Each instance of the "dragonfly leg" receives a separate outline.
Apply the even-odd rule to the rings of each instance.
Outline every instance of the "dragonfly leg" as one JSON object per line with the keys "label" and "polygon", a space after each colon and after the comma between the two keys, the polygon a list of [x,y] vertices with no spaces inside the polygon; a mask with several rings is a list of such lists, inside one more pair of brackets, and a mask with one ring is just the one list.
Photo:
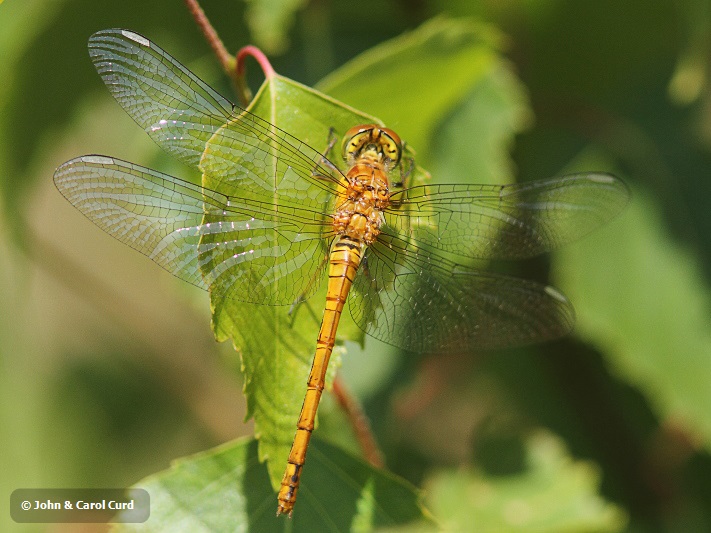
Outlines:
{"label": "dragonfly leg", "polygon": [[332,126],[329,130],[329,135],[327,147],[321,155],[316,167],[312,171],[312,176],[318,179],[332,179],[321,175],[318,171],[318,166],[323,166],[338,174],[342,171],[327,157],[333,149],[338,140],[338,136],[335,130]]}
{"label": "dragonfly leg", "polygon": [[290,307],[288,313],[291,321],[289,326],[292,326],[296,317],[296,312],[302,304],[305,304],[310,314],[318,325],[319,320],[312,308],[307,302],[306,295],[311,293],[314,286],[318,283],[323,271],[323,269],[328,261],[328,256],[324,255],[321,262],[309,281],[303,292],[299,294]]}
{"label": "dragonfly leg", "polygon": [[[414,170],[415,165],[415,161],[413,157],[408,157],[401,160],[398,166],[400,171],[400,180],[392,185],[395,188],[404,188],[409,185],[408,181]],[[405,160],[407,163],[407,168],[403,167]]]}

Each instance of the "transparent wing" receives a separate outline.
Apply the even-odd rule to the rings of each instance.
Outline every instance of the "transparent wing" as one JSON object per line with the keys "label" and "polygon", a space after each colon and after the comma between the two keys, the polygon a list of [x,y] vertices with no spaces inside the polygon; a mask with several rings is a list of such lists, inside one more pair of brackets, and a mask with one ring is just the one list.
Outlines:
{"label": "transparent wing", "polygon": [[[90,37],[89,52],[98,72],[118,102],[161,147],[201,172],[213,191],[112,158],[90,155],[63,164],[54,176],[58,187],[69,200],[103,229],[145,254],[176,275],[225,297],[268,304],[288,304],[306,292],[322,268],[332,233],[330,221],[345,178],[315,150],[274,126],[229,102],[158,47],[140,35],[124,30],[105,30]],[[587,174],[512,186],[445,185],[414,187],[392,195],[392,205],[385,214],[386,224],[376,243],[369,247],[355,281],[350,302],[351,313],[366,333],[413,351],[440,350],[456,342],[483,348],[512,345],[558,337],[571,328],[574,314],[568,301],[554,289],[526,281],[475,271],[447,259],[448,253],[470,258],[520,258],[539,254],[580,237],[616,215],[627,202],[630,193],[622,183],[607,174]]]}
{"label": "transparent wing", "polygon": [[323,214],[302,209],[295,212],[248,198],[231,197],[149,169],[110,157],[91,155],[70,160],[59,167],[54,176],[55,185],[68,201],[102,229],[124,243],[146,255],[162,267],[182,279],[212,292],[220,297],[229,297],[248,302],[272,304],[289,304],[309,290],[309,281],[322,270],[331,230],[329,224],[323,225]]}
{"label": "transparent wing", "polygon": [[534,182],[499,186],[481,185],[434,185],[413,187],[392,195],[392,207],[386,213],[387,231],[406,240],[415,239],[421,245],[468,258],[494,259],[514,259],[535,256],[580,238],[607,222],[622,211],[630,197],[629,189],[622,181],[609,174],[587,173]]}
{"label": "transparent wing", "polygon": [[266,121],[236,106],[220,95],[181,64],[146,38],[128,30],[112,29],[95,33],[89,40],[89,54],[96,68],[109,90],[126,112],[163,148],[187,164],[209,176],[208,182],[227,194],[238,194],[297,208],[323,209],[330,206],[343,178],[332,165],[321,165],[322,157],[317,151]]}
{"label": "transparent wing", "polygon": [[355,280],[349,301],[349,309],[356,323],[368,334],[390,344],[415,352],[435,352],[453,349],[457,350],[502,348],[553,339],[568,333],[574,324],[574,311],[568,300],[553,288],[525,280],[474,270],[447,260],[438,255],[389,235],[381,236],[367,251]]}

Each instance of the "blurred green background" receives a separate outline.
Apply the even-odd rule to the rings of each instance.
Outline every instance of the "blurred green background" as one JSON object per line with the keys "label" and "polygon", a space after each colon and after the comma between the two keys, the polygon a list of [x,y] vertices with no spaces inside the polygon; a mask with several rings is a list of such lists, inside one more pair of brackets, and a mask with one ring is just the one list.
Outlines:
{"label": "blurred green background", "polygon": [[[311,86],[355,56],[440,14],[477,19],[492,32],[498,30],[507,73],[517,76],[517,110],[502,128],[517,137],[498,139],[511,150],[495,168],[520,180],[545,178],[573,170],[606,170],[622,176],[633,188],[633,203],[622,217],[590,238],[548,258],[527,262],[516,272],[530,278],[549,279],[569,295],[580,315],[575,335],[555,343],[477,358],[395,359],[390,368],[376,367],[384,377],[373,386],[367,369],[345,361],[343,375],[362,400],[393,471],[430,491],[429,505],[447,514],[447,488],[474,486],[456,476],[463,464],[492,479],[521,471],[522,443],[542,429],[563,445],[560,461],[584,461],[586,478],[600,497],[616,506],[617,518],[589,530],[711,531],[711,357],[711,175],[711,1],[701,0],[571,2],[567,0],[444,1],[404,0],[242,2],[221,0],[203,6],[230,52],[251,42],[264,48],[279,73]],[[229,345],[213,342],[207,295],[174,278],[97,229],[72,208],[53,187],[53,170],[77,154],[104,153],[187,178],[189,173],[161,152],[112,100],[89,62],[85,40],[96,30],[122,26],[148,36],[232,100],[231,88],[182,2],[5,0],[0,6],[0,444],[0,530],[74,531],[74,526],[18,526],[9,519],[9,495],[16,487],[124,487],[168,466],[171,460],[253,432],[245,416],[237,356]],[[470,158],[490,150],[457,121],[471,109],[463,98],[418,150],[432,174],[465,167]],[[327,404],[322,419],[323,435],[338,435],[339,418]],[[365,112],[378,115],[377,93],[353,103]],[[422,71],[422,87],[447,85]],[[489,175],[467,181],[498,181]]]}

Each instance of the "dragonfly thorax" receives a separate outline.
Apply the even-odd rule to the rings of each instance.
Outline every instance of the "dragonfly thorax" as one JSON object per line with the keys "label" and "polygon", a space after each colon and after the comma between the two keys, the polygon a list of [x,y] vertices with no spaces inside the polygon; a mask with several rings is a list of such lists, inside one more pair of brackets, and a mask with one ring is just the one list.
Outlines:
{"label": "dragonfly thorax", "polygon": [[368,163],[359,163],[350,168],[346,176],[348,185],[334,216],[334,229],[337,234],[347,236],[367,244],[374,242],[380,232],[380,227],[384,221],[383,212],[389,204],[389,180],[387,174],[383,169]]}
{"label": "dragonfly thorax", "polygon": [[402,149],[399,136],[393,131],[374,124],[353,127],[344,135],[343,146],[343,157],[349,168],[346,175],[347,187],[340,197],[340,201],[333,220],[334,229],[337,234],[348,236],[365,244],[373,243],[380,232],[380,227],[384,221],[383,212],[389,205],[390,193],[389,189],[390,183],[388,175],[399,163]]}

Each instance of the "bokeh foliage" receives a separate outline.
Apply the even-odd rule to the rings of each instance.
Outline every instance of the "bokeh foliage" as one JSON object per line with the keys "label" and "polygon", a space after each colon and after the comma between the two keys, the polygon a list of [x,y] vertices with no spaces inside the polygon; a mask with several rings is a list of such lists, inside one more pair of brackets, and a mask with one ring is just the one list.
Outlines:
{"label": "bokeh foliage", "polygon": [[[578,328],[571,338],[543,346],[438,360],[406,357],[367,339],[364,350],[348,342],[340,372],[364,404],[392,472],[425,489],[425,504],[450,531],[476,520],[482,527],[529,530],[544,522],[548,530],[617,531],[627,522],[630,530],[699,531],[711,529],[711,369],[709,285],[711,269],[709,62],[711,4],[706,0],[566,2],[367,1],[351,2],[222,2],[204,6],[230,51],[261,37],[278,73],[318,88],[396,129],[417,152],[418,161],[440,182],[508,182],[589,169],[616,172],[633,186],[634,199],[629,211],[604,230],[554,256],[506,267],[518,276],[551,281],[570,296],[578,312]],[[252,430],[239,422],[248,410],[241,393],[240,360],[230,346],[212,342],[207,295],[187,288],[101,233],[65,205],[50,183],[55,166],[83,153],[107,153],[189,179],[198,179],[158,150],[108,96],[86,57],[86,37],[104,27],[127,27],[150,37],[231,99],[230,86],[180,2],[7,0],[0,5],[0,248],[0,415],[4,428],[0,441],[3,492],[26,486],[122,486],[168,467],[169,460],[207,449]],[[342,415],[327,398],[320,412],[319,435],[357,455]],[[451,509],[460,497],[463,504],[493,502],[470,515]],[[437,15],[465,17],[450,27]],[[551,510],[551,516],[525,514],[530,508]],[[247,445],[234,442],[232,458]]]}

